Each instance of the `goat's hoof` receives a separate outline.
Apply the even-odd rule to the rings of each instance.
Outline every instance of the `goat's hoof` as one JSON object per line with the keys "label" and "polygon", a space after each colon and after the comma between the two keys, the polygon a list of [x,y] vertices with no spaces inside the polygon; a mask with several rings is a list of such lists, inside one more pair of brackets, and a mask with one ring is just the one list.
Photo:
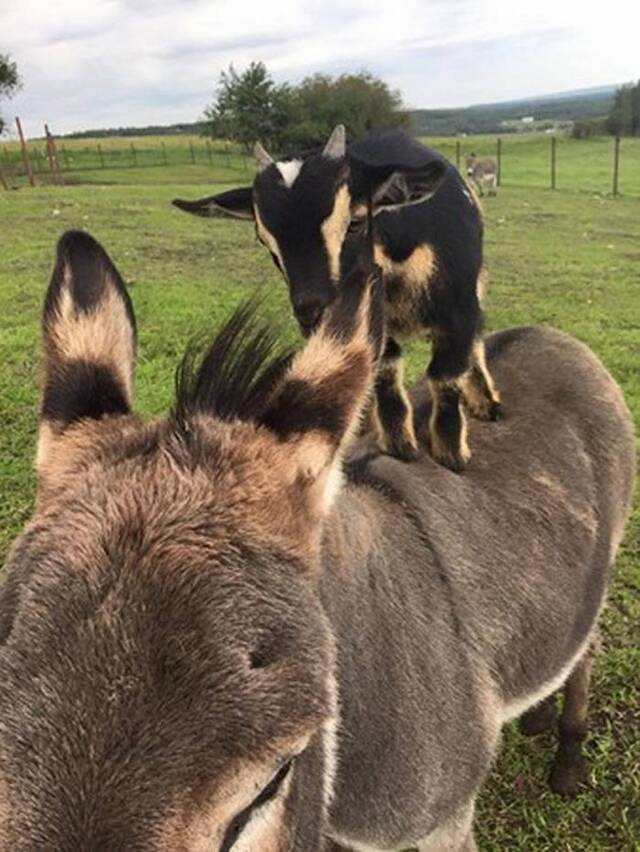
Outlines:
{"label": "goat's hoof", "polygon": [[525,736],[536,736],[556,727],[557,718],[557,709],[554,702],[550,701],[546,701],[538,706],[533,708],[525,713],[518,721],[518,728],[521,734]]}
{"label": "goat's hoof", "polygon": [[576,795],[587,780],[587,765],[583,755],[574,753],[569,756],[565,755],[560,751],[556,756],[549,775],[549,784],[552,791],[561,796],[572,797]]}
{"label": "goat's hoof", "polygon": [[489,419],[492,423],[502,419],[504,415],[504,410],[502,404],[498,401],[492,401],[489,406]]}
{"label": "goat's hoof", "polygon": [[436,453],[432,451],[432,456],[437,463],[455,473],[461,473],[466,469],[470,456],[465,453],[453,451],[440,451]]}
{"label": "goat's hoof", "polygon": [[495,422],[501,419],[503,415],[503,411],[502,404],[498,401],[486,399],[481,404],[472,406],[467,403],[467,407],[471,415],[477,420],[489,422]]}
{"label": "goat's hoof", "polygon": [[409,440],[399,440],[401,441],[393,442],[389,447],[389,454],[396,458],[406,462],[412,462],[418,460],[420,453],[418,447]]}

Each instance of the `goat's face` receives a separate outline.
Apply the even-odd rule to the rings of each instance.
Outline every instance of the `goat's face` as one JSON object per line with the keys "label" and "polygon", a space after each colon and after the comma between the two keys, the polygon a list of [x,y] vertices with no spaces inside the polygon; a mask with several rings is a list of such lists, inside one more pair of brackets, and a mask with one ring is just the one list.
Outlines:
{"label": "goat's face", "polygon": [[[317,327],[327,307],[335,297],[340,280],[349,274],[368,247],[368,227],[375,227],[375,216],[383,211],[425,201],[436,191],[445,174],[446,165],[442,159],[419,159],[422,149],[402,134],[382,136],[361,143],[362,151],[353,145],[347,152],[344,127],[338,125],[323,150],[302,160],[275,161],[258,145],[256,151],[259,170],[252,188],[239,189],[195,202],[173,201],[181,209],[202,216],[228,215],[254,219],[258,238],[267,248],[288,284],[294,313],[305,337]],[[409,167],[403,165],[403,158],[409,159]],[[369,201],[372,217],[368,217]]]}
{"label": "goat's face", "polygon": [[303,334],[308,335],[316,328],[324,311],[334,298],[340,278],[342,249],[352,218],[353,207],[349,184],[349,167],[345,158],[329,158],[323,155],[314,155],[302,162],[295,160],[283,163],[274,163],[263,169],[256,178],[253,190],[253,207],[258,238],[265,245],[288,284],[292,306]]}
{"label": "goat's face", "polygon": [[120,277],[101,247],[83,233],[63,237],[44,313],[45,363],[38,463],[39,487],[36,515],[10,554],[0,600],[0,851],[125,849],[155,852],[284,852],[293,848],[320,849],[322,816],[330,789],[334,649],[332,635],[315,591],[322,524],[340,484],[340,456],[371,391],[382,338],[382,295],[379,281],[362,276],[345,287],[305,349],[295,357],[268,358],[273,343],[246,311],[233,316],[196,370],[183,367],[173,415],[148,425],[130,413],[135,344],[133,311]]}

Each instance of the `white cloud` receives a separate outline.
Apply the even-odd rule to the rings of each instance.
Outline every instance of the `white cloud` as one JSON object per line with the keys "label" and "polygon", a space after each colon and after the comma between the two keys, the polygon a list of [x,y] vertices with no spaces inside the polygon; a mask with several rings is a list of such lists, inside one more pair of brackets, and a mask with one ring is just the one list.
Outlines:
{"label": "white cloud", "polygon": [[15,101],[2,105],[6,115],[21,114],[28,132],[39,135],[46,120],[59,132],[88,127],[195,120],[210,98],[220,71],[232,61],[240,68],[255,58],[263,60],[278,79],[297,79],[316,70],[340,71],[368,67],[400,88],[411,105],[441,107],[620,81],[639,75],[635,40],[640,27],[640,3],[610,0],[606,8],[576,0],[541,0],[527,4],[495,0],[373,0],[303,0],[275,0],[253,8],[236,0],[62,0],[45,4],[38,0],[0,0],[0,50],[9,51],[17,60],[26,85]]}

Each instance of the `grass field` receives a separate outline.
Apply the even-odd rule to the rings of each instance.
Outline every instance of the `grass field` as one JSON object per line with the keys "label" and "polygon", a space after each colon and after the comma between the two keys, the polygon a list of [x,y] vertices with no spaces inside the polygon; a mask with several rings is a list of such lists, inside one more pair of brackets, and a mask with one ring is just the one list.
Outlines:
{"label": "grass field", "polygon": [[[72,139],[59,141],[59,160],[67,182],[73,184],[89,183],[120,184],[243,181],[252,173],[252,163],[228,143],[217,141],[208,144],[201,136],[171,136],[117,137],[101,139]],[[580,141],[559,132],[557,136],[556,169],[556,188],[606,194],[612,191],[614,140],[609,136]],[[501,137],[501,178],[503,186],[550,187],[551,137],[544,133],[529,134],[507,134]],[[622,139],[620,153],[619,190],[624,195],[640,196],[640,139]],[[456,162],[456,141],[460,144],[461,166],[466,155],[473,151],[480,156],[496,156],[496,136],[475,136],[458,140],[451,138],[425,138],[425,143],[439,150],[452,161]],[[14,185],[23,185],[25,181],[18,142],[0,143],[0,166]],[[49,182],[49,168],[45,145],[41,140],[28,143],[37,179],[40,183]]]}
{"label": "grass field", "polygon": [[[79,186],[0,193],[0,406],[4,420],[0,436],[0,557],[5,552],[31,510],[34,491],[32,467],[37,411],[36,383],[41,302],[51,268],[55,242],[62,230],[73,227],[87,228],[106,245],[131,288],[141,334],[137,393],[139,410],[149,415],[164,412],[170,402],[173,370],[190,336],[215,327],[234,304],[258,287],[266,296],[266,310],[279,317],[290,316],[285,288],[247,223],[197,220],[170,208],[173,195],[197,196],[208,192],[204,177],[197,184],[186,167],[176,185],[155,181],[133,186]],[[638,425],[640,421],[640,199],[613,199],[586,193],[507,188],[486,203],[487,258],[491,276],[488,321],[492,329],[517,324],[548,323],[577,335],[596,351],[621,384]],[[545,781],[554,737],[526,740],[509,726],[499,761],[480,799],[476,831],[482,851],[515,850],[519,852],[629,852],[640,849],[640,649],[637,642],[640,619],[640,509],[637,505],[620,558],[604,622],[605,648],[596,671],[592,710],[593,734],[587,745],[591,768],[590,785],[570,803],[550,794]],[[409,373],[416,377],[425,364],[425,346],[414,342],[409,349]],[[150,168],[139,172],[161,175],[162,170]],[[296,340],[292,321],[287,332]]]}

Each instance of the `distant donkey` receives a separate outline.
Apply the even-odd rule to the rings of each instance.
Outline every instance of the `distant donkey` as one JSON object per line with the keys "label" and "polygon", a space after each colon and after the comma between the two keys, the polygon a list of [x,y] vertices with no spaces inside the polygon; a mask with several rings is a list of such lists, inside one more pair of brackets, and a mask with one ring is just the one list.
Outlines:
{"label": "distant donkey", "polygon": [[[409,467],[386,455],[351,463],[348,483],[343,483],[342,462],[374,384],[376,364],[383,345],[382,291],[377,273],[355,268],[300,353],[279,352],[272,334],[246,307],[236,311],[201,358],[191,353],[180,367],[173,413],[148,425],[130,412],[136,343],[133,311],[120,277],[102,248],[84,233],[63,236],[44,311],[45,365],[38,454],[38,497],[35,515],[11,551],[0,595],[0,849],[6,852],[319,852],[332,846],[358,850],[471,851],[474,801],[496,753],[501,725],[555,691],[569,676],[552,783],[566,792],[574,791],[581,774],[590,656],[589,646],[630,505],[635,447],[630,418],[617,385],[584,345],[549,329],[516,329],[491,336],[487,353],[509,403],[510,418],[494,430],[475,429],[484,462],[456,480],[428,457]],[[418,417],[428,414],[426,395],[415,392]]]}
{"label": "distant donkey", "polygon": [[388,336],[376,385],[377,417],[372,418],[381,446],[405,461],[417,458],[418,447],[410,404],[404,389],[402,351],[395,336],[415,333],[432,338],[433,353],[427,372],[434,402],[429,431],[431,453],[439,462],[459,472],[470,459],[466,422],[461,402],[479,419],[494,420],[500,416],[499,396],[485,362],[479,289],[484,279],[482,267],[482,217],[475,200],[457,170],[441,156],[399,131],[373,134],[347,147],[344,126],[337,126],[323,150],[304,158],[277,162],[257,145],[258,173],[252,187],[239,188],[197,201],[174,200],[179,208],[201,216],[227,215],[255,220],[257,233],[288,283],[294,312],[304,335],[311,334],[335,295],[338,282],[353,266],[366,241],[373,239],[375,258],[384,274]]}
{"label": "distant donkey", "polygon": [[479,159],[475,153],[471,153],[466,159],[467,175],[478,190],[479,195],[483,196],[486,188],[488,195],[497,195],[498,170],[497,163],[493,158]]}

